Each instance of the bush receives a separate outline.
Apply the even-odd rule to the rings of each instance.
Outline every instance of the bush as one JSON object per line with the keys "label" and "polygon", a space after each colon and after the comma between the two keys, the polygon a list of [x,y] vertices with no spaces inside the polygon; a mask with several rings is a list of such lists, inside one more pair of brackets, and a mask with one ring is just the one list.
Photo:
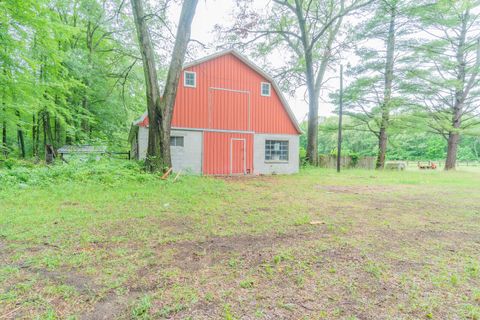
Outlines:
{"label": "bush", "polygon": [[158,176],[145,173],[141,164],[137,162],[108,158],[104,158],[99,161],[95,161],[87,159],[71,159],[68,164],[64,163],[58,163],[49,166],[43,165],[36,165],[26,162],[13,161],[5,160],[0,170],[0,190],[12,188],[23,188],[31,186],[46,186],[66,181],[77,182],[92,182],[113,185],[130,181],[144,181],[155,178]]}
{"label": "bush", "polygon": [[302,147],[300,147],[299,152],[300,162],[300,166],[304,167],[307,166],[308,162],[306,156],[306,149]]}

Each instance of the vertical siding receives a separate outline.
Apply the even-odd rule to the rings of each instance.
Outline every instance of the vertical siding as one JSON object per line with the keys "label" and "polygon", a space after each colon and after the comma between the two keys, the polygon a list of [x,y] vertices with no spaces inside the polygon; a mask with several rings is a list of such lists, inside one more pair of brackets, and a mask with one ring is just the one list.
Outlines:
{"label": "vertical siding", "polygon": [[239,139],[245,139],[246,151],[246,167],[247,173],[253,173],[253,134],[228,133],[220,132],[204,132],[203,168],[203,174],[210,175],[226,175],[230,174],[230,166],[231,142],[232,138]]}
{"label": "vertical siding", "polygon": [[[196,72],[197,79],[196,88],[183,87],[183,71],[179,84],[172,123],[173,127],[222,129],[231,130],[254,131],[259,133],[298,134],[273,87],[270,97],[261,96],[260,91],[261,82],[268,81],[232,54],[227,54],[186,69]],[[214,90],[210,88],[221,88],[249,92],[245,93],[228,91]],[[245,113],[249,107],[251,112]]]}

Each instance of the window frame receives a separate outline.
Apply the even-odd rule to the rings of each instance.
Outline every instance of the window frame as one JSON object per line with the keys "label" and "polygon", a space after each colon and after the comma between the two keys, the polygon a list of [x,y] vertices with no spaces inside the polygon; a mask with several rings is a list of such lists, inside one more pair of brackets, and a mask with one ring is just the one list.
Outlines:
{"label": "window frame", "polygon": [[[192,71],[184,71],[184,87],[195,88],[196,88],[197,79],[196,74],[196,72]],[[187,74],[192,74],[193,76],[193,85],[187,83]]]}
{"label": "window frame", "polygon": [[[264,152],[264,161],[267,163],[289,163],[290,158],[289,153],[290,148],[289,147],[289,140],[275,139],[266,139],[265,141]],[[276,151],[272,149],[268,150],[267,151],[267,147],[270,143],[274,149],[273,145],[278,142],[280,143],[280,150]],[[274,154],[278,154],[280,158],[276,159],[273,159]],[[282,144],[286,144],[286,150],[281,150],[282,146]],[[267,156],[271,157],[269,158],[271,159],[267,159]],[[285,157],[282,160],[282,156]],[[285,153],[282,155],[282,152]]]}
{"label": "window frame", "polygon": [[[268,97],[272,96],[271,95],[271,83],[267,82],[261,82],[261,85],[260,90],[261,96]],[[263,90],[263,86],[266,85],[268,86],[268,94],[264,94]]]}
{"label": "window frame", "polygon": [[[180,135],[172,135],[174,136],[170,136],[170,147],[172,147],[183,148],[185,145],[185,140],[184,136]],[[180,145],[177,144],[177,140],[180,139],[182,142],[182,144]],[[175,143],[173,146],[172,141],[172,140],[176,142]]]}

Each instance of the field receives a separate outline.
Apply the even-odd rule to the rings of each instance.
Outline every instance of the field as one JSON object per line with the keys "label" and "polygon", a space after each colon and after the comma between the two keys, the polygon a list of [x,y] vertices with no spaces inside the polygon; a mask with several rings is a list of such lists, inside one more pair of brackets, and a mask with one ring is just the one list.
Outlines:
{"label": "field", "polygon": [[41,186],[21,186],[0,190],[0,319],[294,319],[480,319],[480,170],[449,172],[406,171],[402,172],[344,171],[340,175],[331,170],[305,169],[298,175],[242,178],[208,178],[183,176],[175,183],[154,178],[112,182],[98,181],[67,181]]}

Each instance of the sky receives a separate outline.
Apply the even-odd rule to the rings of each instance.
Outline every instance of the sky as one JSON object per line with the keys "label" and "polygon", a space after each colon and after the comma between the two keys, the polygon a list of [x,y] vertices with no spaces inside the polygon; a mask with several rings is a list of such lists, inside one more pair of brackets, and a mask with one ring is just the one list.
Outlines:
{"label": "sky", "polygon": [[[215,37],[213,30],[215,24],[226,25],[230,24],[233,18],[232,14],[235,4],[234,0],[199,0],[195,16],[192,25],[192,33],[191,38],[206,44],[215,44]],[[305,120],[308,112],[308,105],[303,98],[305,92],[305,88],[301,88],[297,92],[295,97],[284,94],[287,100],[298,121]],[[331,115],[335,107],[334,105],[320,101],[319,116],[326,116]],[[254,0],[253,5],[260,9],[267,7],[270,0]],[[338,79],[333,79],[328,85],[334,89],[338,88]],[[180,8],[172,8],[174,17],[179,15]],[[273,56],[272,59],[281,59],[281,56]],[[213,53],[213,50],[207,53]],[[257,65],[256,61],[252,60]],[[202,58],[200,56],[195,58]],[[328,93],[324,93],[326,96]]]}

